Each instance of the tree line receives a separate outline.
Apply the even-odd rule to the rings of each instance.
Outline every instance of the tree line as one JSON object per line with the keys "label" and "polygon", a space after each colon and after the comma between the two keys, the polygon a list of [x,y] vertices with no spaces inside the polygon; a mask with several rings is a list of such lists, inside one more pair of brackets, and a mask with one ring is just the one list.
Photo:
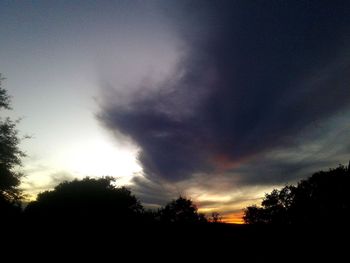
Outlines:
{"label": "tree line", "polygon": [[348,167],[341,165],[334,169],[329,169],[329,171],[322,171],[314,173],[312,176],[297,183],[297,185],[288,185],[279,190],[275,189],[270,193],[266,194],[260,206],[253,205],[245,208],[243,220],[248,224],[263,224],[286,225],[304,225],[327,224],[346,224],[350,218],[350,198],[349,194],[350,180],[350,163]]}
{"label": "tree line", "polygon": [[25,216],[29,218],[41,218],[42,220],[59,219],[62,223],[66,220],[90,220],[98,221],[102,219],[106,222],[110,221],[128,224],[133,223],[153,223],[157,222],[166,223],[207,223],[206,217],[198,212],[196,205],[191,200],[181,196],[173,200],[163,207],[156,210],[148,210],[143,207],[141,203],[129,189],[125,187],[117,187],[112,183],[116,180],[110,176],[96,179],[87,177],[80,180],[66,181],[59,184],[53,190],[40,193],[35,201],[28,204],[24,211]]}

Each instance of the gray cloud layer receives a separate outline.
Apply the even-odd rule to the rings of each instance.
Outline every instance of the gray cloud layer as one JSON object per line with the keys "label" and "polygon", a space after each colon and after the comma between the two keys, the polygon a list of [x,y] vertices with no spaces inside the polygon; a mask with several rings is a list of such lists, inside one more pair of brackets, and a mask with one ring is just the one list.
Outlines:
{"label": "gray cloud layer", "polygon": [[[201,178],[216,174],[226,174],[232,182],[244,184],[271,184],[294,180],[305,167],[314,167],[328,162],[321,158],[305,157],[302,161],[298,155],[303,154],[300,144],[317,145],[327,133],[318,126],[327,127],[333,133],[343,124],[337,122],[330,128],[332,117],[347,113],[350,103],[350,54],[347,46],[350,42],[349,2],[343,1],[320,2],[316,1],[287,2],[283,1],[231,1],[218,3],[199,1],[190,3],[169,5],[168,9],[163,6],[178,35],[184,43],[184,56],[179,62],[173,74],[166,80],[156,84],[158,88],[148,92],[133,94],[128,104],[118,102],[118,93],[111,91],[101,95],[104,99],[98,116],[100,121],[110,130],[119,132],[131,138],[141,149],[139,158],[149,181],[163,180],[167,182],[178,182],[191,179],[196,174],[206,174]],[[287,151],[296,152],[295,156],[271,157],[271,151],[283,155]],[[349,145],[345,145],[333,154],[343,153],[342,158],[347,157]],[[345,126],[345,140],[350,138]],[[336,140],[336,144],[346,144]],[[146,183],[137,181],[139,185]]]}

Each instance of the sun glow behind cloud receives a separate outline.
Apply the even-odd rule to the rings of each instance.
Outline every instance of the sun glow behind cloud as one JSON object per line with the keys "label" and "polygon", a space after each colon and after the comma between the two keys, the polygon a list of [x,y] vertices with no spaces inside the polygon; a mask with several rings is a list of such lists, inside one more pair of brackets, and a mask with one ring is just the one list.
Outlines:
{"label": "sun glow behind cloud", "polygon": [[135,173],[141,172],[141,166],[136,162],[137,149],[119,149],[114,145],[101,137],[97,137],[85,142],[79,142],[75,145],[73,145],[69,148],[67,156],[64,157],[62,161],[66,163],[69,170],[76,174],[83,176],[91,175],[92,176],[112,176],[121,179],[125,183],[127,183],[131,176]]}
{"label": "sun glow behind cloud", "polygon": [[117,179],[117,185],[128,185],[134,176],[141,173],[142,169],[137,160],[138,148],[130,144],[117,145],[115,142],[111,142],[109,138],[105,134],[95,131],[95,133],[83,135],[64,145],[56,151],[52,152],[46,156],[29,156],[25,160],[23,169],[23,173],[27,175],[23,181],[21,187],[26,193],[28,199],[35,199],[36,195],[41,192],[53,188],[61,182],[67,180],[80,179],[87,176],[92,177],[112,176]]}

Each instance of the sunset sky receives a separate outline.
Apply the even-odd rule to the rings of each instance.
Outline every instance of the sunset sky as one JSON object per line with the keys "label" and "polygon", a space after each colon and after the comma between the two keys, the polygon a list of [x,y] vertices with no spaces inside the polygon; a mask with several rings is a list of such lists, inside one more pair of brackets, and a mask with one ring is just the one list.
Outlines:
{"label": "sunset sky", "polygon": [[184,195],[193,199],[203,213],[220,212],[226,221],[237,222],[244,206],[259,203],[264,194],[274,188],[297,182],[316,171],[348,163],[350,154],[350,1],[285,1],[281,0],[263,1],[184,1],[129,0],[125,1],[0,1],[0,71],[6,79],[2,84],[12,97],[13,111],[5,113],[13,118],[22,118],[18,128],[22,135],[32,135],[31,139],[22,141],[21,147],[27,154],[22,169],[26,176],[21,186],[33,199],[38,192],[52,188],[61,181],[75,178],[109,176],[117,177],[119,185],[128,185],[147,207],[157,207],[180,195]]}

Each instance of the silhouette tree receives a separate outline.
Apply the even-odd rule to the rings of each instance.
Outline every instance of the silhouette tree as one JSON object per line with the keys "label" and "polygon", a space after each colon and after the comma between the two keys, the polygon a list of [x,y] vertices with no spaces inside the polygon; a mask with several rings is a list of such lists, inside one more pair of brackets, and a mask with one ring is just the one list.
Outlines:
{"label": "silhouette tree", "polygon": [[187,199],[181,196],[175,200],[174,200],[169,203],[163,208],[162,207],[159,211],[160,222],[171,223],[179,223],[183,224],[194,223],[206,222],[207,221],[204,215],[199,213],[197,208],[190,199]]}
{"label": "silhouette tree", "polygon": [[210,220],[210,222],[215,223],[220,223],[222,220],[222,216],[221,218],[220,213],[216,212],[212,212]]}
{"label": "silhouette tree", "polygon": [[243,217],[245,223],[252,224],[319,224],[325,222],[330,223],[345,224],[350,218],[350,198],[348,195],[348,188],[350,184],[350,176],[349,167],[340,166],[335,169],[331,169],[327,172],[321,171],[314,174],[309,178],[305,180],[301,180],[296,186],[287,186],[279,190],[274,189],[270,194],[266,194],[261,207],[251,206],[246,208]]}
{"label": "silhouette tree", "polygon": [[[20,138],[18,136],[18,132],[16,128],[17,121],[13,121],[9,118],[4,118],[0,115],[0,210],[2,214],[10,214],[17,213],[20,208],[21,191],[18,188],[22,174],[14,169],[21,165],[21,158],[26,155],[19,149]],[[10,110],[10,98],[8,95],[6,90],[1,87],[3,79],[0,73],[0,110]]]}
{"label": "silhouette tree", "polygon": [[255,205],[247,207],[244,211],[244,214],[243,219],[246,224],[265,224],[269,223],[267,216],[266,217],[264,208],[258,207]]}
{"label": "silhouette tree", "polygon": [[317,223],[321,221],[324,222],[338,224],[345,224],[349,223],[350,205],[349,189],[350,183],[350,178],[349,167],[339,166],[338,168],[330,170],[326,172],[322,171],[315,173],[313,176],[306,180],[302,180],[295,189],[293,197],[293,203],[291,207],[290,212],[293,221],[297,223],[308,224]]}
{"label": "silhouette tree", "polygon": [[132,222],[142,215],[143,208],[138,199],[125,187],[116,187],[112,184],[114,179],[110,177],[105,177],[97,179],[87,178],[80,180],[74,180],[70,182],[65,181],[56,186],[54,190],[44,192],[39,194],[36,201],[30,203],[25,210],[25,214],[31,217],[41,217],[54,219],[67,220],[82,219],[86,221],[97,220],[103,219],[105,221],[112,220],[116,222]]}

